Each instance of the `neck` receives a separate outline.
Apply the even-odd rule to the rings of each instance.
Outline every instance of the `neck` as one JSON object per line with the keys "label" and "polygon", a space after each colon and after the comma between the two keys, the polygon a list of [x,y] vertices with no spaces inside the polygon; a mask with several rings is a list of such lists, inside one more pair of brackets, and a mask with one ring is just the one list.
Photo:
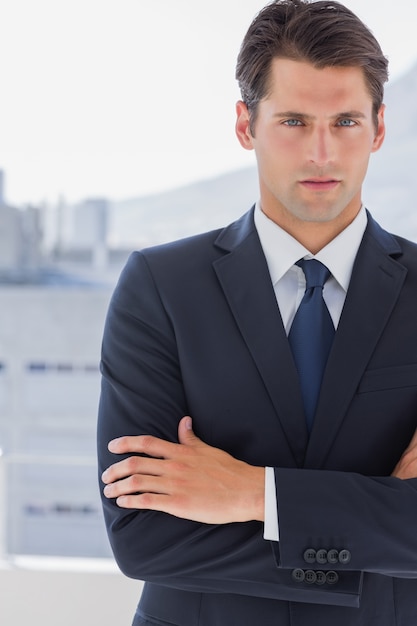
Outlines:
{"label": "neck", "polygon": [[349,215],[340,215],[336,218],[328,221],[310,221],[300,220],[292,216],[277,216],[269,212],[262,207],[264,214],[289,234],[308,250],[311,254],[315,255],[341,233],[346,228],[350,225],[360,211],[360,206],[355,213]]}

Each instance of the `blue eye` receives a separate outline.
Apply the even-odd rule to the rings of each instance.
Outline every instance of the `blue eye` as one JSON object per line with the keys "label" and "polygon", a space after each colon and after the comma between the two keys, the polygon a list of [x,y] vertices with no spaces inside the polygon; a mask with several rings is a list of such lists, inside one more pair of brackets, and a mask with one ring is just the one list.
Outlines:
{"label": "blue eye", "polygon": [[287,120],[283,123],[285,124],[292,127],[299,126],[303,123],[300,122],[300,120],[294,119],[291,119]]}
{"label": "blue eye", "polygon": [[354,120],[350,119],[343,119],[338,122],[338,125],[346,127],[350,127],[356,125],[356,121],[355,123]]}

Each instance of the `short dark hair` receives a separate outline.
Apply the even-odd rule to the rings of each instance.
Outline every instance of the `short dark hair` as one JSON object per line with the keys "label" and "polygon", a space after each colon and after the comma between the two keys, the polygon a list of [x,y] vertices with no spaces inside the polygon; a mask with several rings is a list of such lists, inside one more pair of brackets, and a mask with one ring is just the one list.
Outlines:
{"label": "short dark hair", "polygon": [[236,74],[242,98],[249,110],[251,131],[253,135],[259,102],[269,95],[272,59],[283,58],[307,62],[320,69],[327,67],[361,67],[373,102],[373,115],[375,126],[378,127],[378,113],[383,100],[384,84],[388,79],[388,62],[377,40],[365,24],[348,8],[336,1],[321,0],[314,2],[307,0],[275,0],[260,11],[251,24],[243,41],[237,61]]}

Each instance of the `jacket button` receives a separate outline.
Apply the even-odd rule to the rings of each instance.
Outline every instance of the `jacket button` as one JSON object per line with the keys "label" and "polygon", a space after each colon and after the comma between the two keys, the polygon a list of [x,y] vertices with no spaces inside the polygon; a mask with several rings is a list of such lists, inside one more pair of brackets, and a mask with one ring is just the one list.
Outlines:
{"label": "jacket button", "polygon": [[328,560],[328,555],[327,550],[321,549],[322,550],[318,550],[316,555],[316,559],[319,564],[326,564]]}
{"label": "jacket button", "polygon": [[305,582],[309,584],[315,584],[317,580],[317,578],[316,573],[312,570],[307,570],[305,573]]}
{"label": "jacket button", "polygon": [[326,575],[325,573],[321,571],[317,571],[316,574],[316,584],[318,585],[322,585],[326,583]]}
{"label": "jacket button", "polygon": [[339,581],[339,577],[337,573],[333,571],[328,571],[326,575],[326,582],[330,585],[338,584],[336,583]]}
{"label": "jacket button", "polygon": [[338,550],[333,549],[328,551],[327,556],[328,563],[333,564],[335,564],[339,562],[339,554]]}
{"label": "jacket button", "polygon": [[350,551],[345,549],[345,550],[340,551],[339,556],[339,562],[342,564],[347,564],[349,563],[351,559],[351,555]]}
{"label": "jacket button", "polygon": [[295,582],[299,583],[303,582],[305,578],[305,574],[304,570],[300,569],[294,569],[292,572],[292,577]]}
{"label": "jacket button", "polygon": [[305,562],[311,564],[316,562],[316,552],[314,549],[310,548],[304,551],[303,558]]}

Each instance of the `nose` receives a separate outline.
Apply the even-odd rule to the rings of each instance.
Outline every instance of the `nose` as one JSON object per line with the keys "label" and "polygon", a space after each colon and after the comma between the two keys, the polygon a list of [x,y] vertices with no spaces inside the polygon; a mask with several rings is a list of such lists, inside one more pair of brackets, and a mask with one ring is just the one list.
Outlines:
{"label": "nose", "polygon": [[309,161],[318,166],[325,166],[334,160],[334,139],[330,128],[326,127],[316,127],[311,130],[308,155]]}

